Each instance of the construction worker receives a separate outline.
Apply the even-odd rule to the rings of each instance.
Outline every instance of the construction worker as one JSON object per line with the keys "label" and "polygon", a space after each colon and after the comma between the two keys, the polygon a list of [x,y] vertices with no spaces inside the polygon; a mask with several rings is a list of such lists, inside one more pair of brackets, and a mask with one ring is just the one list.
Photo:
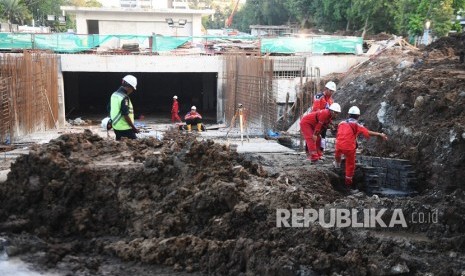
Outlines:
{"label": "construction worker", "polygon": [[191,109],[192,110],[185,115],[185,119],[187,126],[188,132],[191,132],[192,128],[192,125],[197,125],[197,130],[200,132],[202,132],[202,124],[201,119],[202,121],[202,116],[197,112],[196,107],[197,106],[192,106]]}
{"label": "construction worker", "polygon": [[[332,81],[328,81],[330,82],[327,82],[323,91],[315,95],[312,108],[312,112],[313,112],[325,109],[329,109],[329,108],[333,102],[332,94],[336,91],[336,84]],[[326,133],[327,129],[326,127],[321,130],[321,141],[319,147],[317,147],[317,151],[319,155],[320,159],[324,159],[324,156],[323,156],[326,143]]]}
{"label": "construction worker", "polygon": [[110,115],[112,127],[114,131],[116,136],[116,140],[120,140],[123,136],[130,139],[136,139],[136,133],[139,133],[139,131],[134,125],[134,111],[132,103],[129,97],[136,89],[137,83],[137,78],[131,75],[126,75],[122,80],[122,84],[120,88],[112,94],[110,102]]}
{"label": "construction worker", "polygon": [[342,155],[345,155],[345,183],[348,190],[352,185],[352,179],[354,175],[355,167],[355,161],[357,144],[356,141],[358,135],[362,134],[368,139],[372,136],[377,136],[387,140],[386,134],[371,131],[357,122],[360,115],[360,110],[357,106],[353,106],[348,110],[349,118],[341,122],[338,126],[336,140],[335,160],[333,164],[336,168],[340,168]]}
{"label": "construction worker", "polygon": [[180,119],[178,112],[179,114],[179,105],[177,99],[179,98],[175,95],[174,97],[173,95],[173,103],[171,111],[171,115],[172,123],[181,122],[182,122],[181,117]]}
{"label": "construction worker", "polygon": [[308,150],[308,159],[310,159],[312,163],[314,163],[321,159],[318,153],[318,149],[320,144],[320,139],[321,130],[328,126],[332,121],[332,119],[336,118],[337,114],[341,112],[341,108],[339,104],[333,103],[329,108],[310,113],[306,115],[301,119],[300,124],[300,128],[306,142]]}

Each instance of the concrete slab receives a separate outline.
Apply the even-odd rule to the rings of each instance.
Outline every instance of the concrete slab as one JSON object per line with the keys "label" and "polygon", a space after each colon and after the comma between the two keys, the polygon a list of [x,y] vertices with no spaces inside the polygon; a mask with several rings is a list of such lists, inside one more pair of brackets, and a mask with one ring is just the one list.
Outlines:
{"label": "concrete slab", "polygon": [[[219,128],[221,129],[207,130],[206,132],[202,132],[201,131],[200,136],[208,139],[217,138],[226,139],[226,135],[228,134],[228,138],[240,138],[241,135],[239,130],[233,129],[228,133],[228,128]],[[263,137],[263,131],[259,130],[251,129],[248,134],[249,138]],[[243,135],[244,139],[248,136],[244,132]]]}
{"label": "concrete slab", "polygon": [[244,153],[248,152],[249,153],[285,153],[296,152],[293,150],[288,148],[281,145],[276,142],[260,143],[262,142],[244,142],[242,145],[239,140],[237,143],[237,152]]}
{"label": "concrete slab", "polygon": [[234,148],[235,146],[238,153],[295,153],[295,151],[291,149],[281,145],[273,140],[267,140],[263,138],[251,138],[248,142],[245,138],[242,144],[241,140],[236,138],[232,139],[216,139],[211,139],[216,143],[227,144]]}

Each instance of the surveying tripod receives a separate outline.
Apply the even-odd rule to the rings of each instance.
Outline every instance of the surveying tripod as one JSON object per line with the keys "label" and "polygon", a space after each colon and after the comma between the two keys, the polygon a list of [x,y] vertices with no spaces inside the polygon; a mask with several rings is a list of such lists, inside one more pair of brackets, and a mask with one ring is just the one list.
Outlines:
{"label": "surveying tripod", "polygon": [[238,104],[237,110],[231,120],[230,126],[227,132],[226,137],[227,139],[229,134],[234,124],[235,126],[235,120],[239,117],[240,130],[241,136],[241,142],[243,145],[243,141],[244,127],[245,129],[246,135],[248,143],[250,141],[249,139],[248,130],[244,113],[245,108],[244,108],[242,104]]}

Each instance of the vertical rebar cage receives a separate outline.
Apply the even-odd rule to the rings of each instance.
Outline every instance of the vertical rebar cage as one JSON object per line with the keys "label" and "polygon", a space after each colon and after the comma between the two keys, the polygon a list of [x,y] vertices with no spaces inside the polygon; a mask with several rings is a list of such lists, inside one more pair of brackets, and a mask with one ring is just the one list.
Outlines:
{"label": "vertical rebar cage", "polygon": [[56,127],[58,118],[58,90],[57,55],[44,52],[37,52],[25,51],[21,54],[0,54],[0,143],[9,143],[13,142],[15,137]]}
{"label": "vertical rebar cage", "polygon": [[273,89],[273,60],[267,57],[244,55],[225,55],[225,68],[224,72],[225,86],[224,98],[225,118],[227,123],[231,125],[235,123],[232,119],[237,110],[239,104],[242,104],[247,126],[251,133],[265,133],[268,129],[273,129],[276,122],[276,101]]}

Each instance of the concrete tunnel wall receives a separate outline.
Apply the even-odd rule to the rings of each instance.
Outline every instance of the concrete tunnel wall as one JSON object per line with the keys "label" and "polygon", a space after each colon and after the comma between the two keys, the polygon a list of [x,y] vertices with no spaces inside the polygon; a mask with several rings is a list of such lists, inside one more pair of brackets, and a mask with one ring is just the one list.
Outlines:
{"label": "concrete tunnel wall", "polygon": [[[200,100],[202,105],[207,106],[216,103],[216,121],[221,123],[225,121],[223,96],[224,86],[223,72],[224,64],[222,56],[183,56],[141,55],[112,55],[102,54],[98,55],[80,54],[61,54],[61,72],[64,76],[64,88],[66,92],[66,103],[78,104],[80,87],[79,80],[83,75],[95,73],[100,77],[104,76],[108,82],[108,91],[104,91],[102,97],[109,97],[108,94],[119,86],[115,78],[120,78],[129,72],[135,75],[158,74],[167,74],[163,76],[171,74],[179,74],[180,78],[193,74],[202,80],[202,90],[211,91],[216,89],[216,101],[212,99],[215,95],[210,92]],[[339,55],[324,55],[322,56],[308,56],[306,63],[307,68],[319,66],[321,77],[332,73],[340,73],[345,72],[351,67],[369,58],[365,56]],[[177,91],[163,91],[161,97],[164,102]],[[177,81],[177,77],[172,77],[172,81]],[[142,81],[139,86],[145,87]]]}
{"label": "concrete tunnel wall", "polygon": [[[173,95],[179,96],[180,111],[180,115],[187,113],[192,105],[196,105],[207,120],[216,122],[216,99],[216,73],[133,73],[138,79],[137,91],[130,96],[133,103],[136,117],[140,115],[155,115],[161,119],[170,117],[170,113]],[[64,79],[66,84],[65,93],[66,112],[69,118],[85,116],[86,117],[105,114],[110,97],[113,92],[119,88],[122,79],[126,73],[116,72],[63,72]]]}
{"label": "concrete tunnel wall", "polygon": [[[92,97],[101,104],[107,102],[112,92],[118,88],[122,77],[130,72],[139,78],[138,91],[132,96],[136,112],[151,112],[155,110],[170,113],[166,109],[171,107],[172,95],[180,96],[181,113],[187,112],[191,105],[196,105],[208,112],[214,111],[213,117],[217,121],[221,121],[223,117],[222,75],[223,63],[221,57],[217,56],[194,57],[178,56],[148,56],[126,55],[102,55],[62,54],[61,59],[61,70],[64,76],[64,83],[66,94],[66,109],[69,113],[71,107],[80,108],[83,101],[82,96]],[[150,104],[155,105],[151,111],[146,108],[140,109],[141,105],[146,107]],[[103,106],[95,106],[94,110],[104,110]],[[93,85],[100,87],[103,91],[95,91]]]}

